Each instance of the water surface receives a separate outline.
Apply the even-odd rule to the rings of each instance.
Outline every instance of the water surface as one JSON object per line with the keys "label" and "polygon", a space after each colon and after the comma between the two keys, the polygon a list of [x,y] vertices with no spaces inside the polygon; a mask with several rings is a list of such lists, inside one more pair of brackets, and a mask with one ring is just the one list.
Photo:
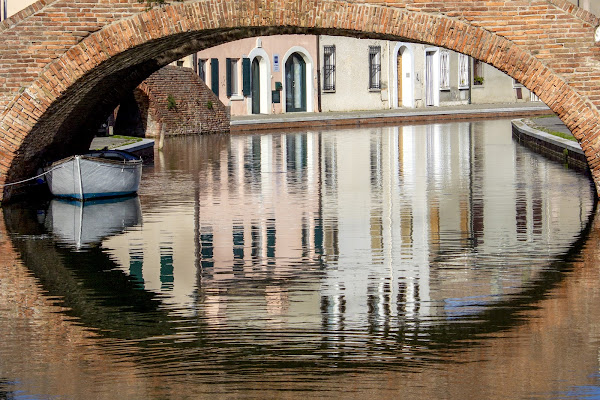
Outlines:
{"label": "water surface", "polygon": [[40,204],[14,205],[3,209],[5,227],[0,232],[3,270],[0,281],[0,393],[7,398],[97,398],[150,398],[247,397],[266,398],[326,397],[363,398],[367,393],[385,398],[570,398],[598,392],[599,285],[596,250],[599,237],[592,186],[588,178],[524,149],[512,140],[509,120],[410,126],[246,135],[171,138],[152,166],[146,166],[139,197],[79,205],[55,200]]}

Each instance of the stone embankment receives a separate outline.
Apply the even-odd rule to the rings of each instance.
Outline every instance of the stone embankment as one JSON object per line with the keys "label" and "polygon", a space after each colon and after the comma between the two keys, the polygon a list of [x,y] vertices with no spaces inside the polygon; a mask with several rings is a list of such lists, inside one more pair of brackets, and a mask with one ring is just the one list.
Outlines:
{"label": "stone embankment", "polygon": [[[523,145],[554,160],[562,162],[574,169],[584,172],[589,172],[589,168],[585,155],[577,141],[568,139],[571,134],[564,124],[556,117],[548,118],[524,119],[516,119],[512,121],[512,126],[513,136]],[[548,132],[556,132],[561,135],[559,136]]]}

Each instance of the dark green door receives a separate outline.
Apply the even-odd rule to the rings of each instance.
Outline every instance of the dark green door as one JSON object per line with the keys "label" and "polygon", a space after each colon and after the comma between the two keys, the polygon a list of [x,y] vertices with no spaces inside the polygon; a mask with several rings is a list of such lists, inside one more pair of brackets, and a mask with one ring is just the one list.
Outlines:
{"label": "dark green door", "polygon": [[285,68],[286,100],[286,112],[299,112],[306,111],[306,64],[303,58],[297,53],[295,53],[286,61]]}
{"label": "dark green door", "polygon": [[252,98],[252,114],[260,114],[260,68],[258,59],[254,58],[252,62],[252,66],[251,70],[252,70],[251,88]]}

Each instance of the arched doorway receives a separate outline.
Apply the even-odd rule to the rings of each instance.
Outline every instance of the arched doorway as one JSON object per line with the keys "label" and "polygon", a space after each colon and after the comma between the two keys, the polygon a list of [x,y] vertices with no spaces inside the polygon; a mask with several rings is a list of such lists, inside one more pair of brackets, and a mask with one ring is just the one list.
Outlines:
{"label": "arched doorway", "polygon": [[270,97],[271,75],[269,66],[270,62],[268,55],[262,47],[257,47],[262,45],[260,39],[257,39],[257,46],[248,55],[250,62],[250,95],[247,112],[250,114],[269,114],[271,107]]}
{"label": "arched doorway", "polygon": [[415,80],[413,59],[414,57],[414,53],[411,44],[401,43],[397,43],[393,54],[396,54],[396,63],[394,71],[394,78],[396,81],[396,85],[394,88],[394,98],[393,107],[406,107],[411,108],[415,107],[415,96],[414,92],[415,88],[414,84]]}
{"label": "arched doorway", "polygon": [[303,58],[299,53],[293,53],[287,60],[285,64],[285,78],[286,100],[286,112],[302,112],[307,111],[306,80],[306,63]]}
{"label": "arched doorway", "polygon": [[397,54],[396,67],[397,65],[397,106],[402,107],[404,102],[403,101],[403,78],[404,74],[403,67],[403,55],[400,50]]}
{"label": "arched doorway", "polygon": [[261,102],[260,89],[260,66],[258,58],[253,58],[251,66],[251,84],[252,110],[252,114],[260,114],[261,112],[260,106]]}

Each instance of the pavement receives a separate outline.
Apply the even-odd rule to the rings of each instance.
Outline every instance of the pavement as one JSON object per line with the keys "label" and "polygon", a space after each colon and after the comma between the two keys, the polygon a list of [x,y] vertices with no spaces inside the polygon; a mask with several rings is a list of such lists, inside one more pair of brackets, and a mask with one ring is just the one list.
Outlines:
{"label": "pavement", "polygon": [[551,110],[544,104],[540,102],[523,102],[525,103],[475,104],[454,106],[430,107],[416,109],[412,108],[404,108],[384,110],[337,112],[303,112],[297,113],[245,115],[231,117],[231,127],[233,131],[240,130],[275,128],[289,126],[341,125],[355,123],[381,123],[399,120],[406,121],[419,121],[435,119],[458,119],[509,116],[528,116],[548,114],[552,114]]}
{"label": "pavement", "polygon": [[526,123],[534,128],[545,128],[551,131],[560,132],[567,135],[572,136],[571,132],[557,116],[548,117],[532,118]]}
{"label": "pavement", "polygon": [[[464,119],[471,118],[526,117],[532,119],[535,124],[552,130],[570,133],[558,117],[553,116],[542,118],[533,118],[542,115],[553,115],[552,111],[544,104],[540,102],[522,102],[524,103],[476,104],[452,106],[417,108],[404,108],[385,110],[351,111],[347,112],[307,112],[276,114],[257,114],[231,117],[231,131],[237,131],[310,126],[310,127],[343,125],[365,123],[408,122],[412,121],[417,122],[433,120]],[[95,149],[107,147],[112,149],[122,146],[127,146],[130,140],[111,136],[95,138],[90,148]]]}

